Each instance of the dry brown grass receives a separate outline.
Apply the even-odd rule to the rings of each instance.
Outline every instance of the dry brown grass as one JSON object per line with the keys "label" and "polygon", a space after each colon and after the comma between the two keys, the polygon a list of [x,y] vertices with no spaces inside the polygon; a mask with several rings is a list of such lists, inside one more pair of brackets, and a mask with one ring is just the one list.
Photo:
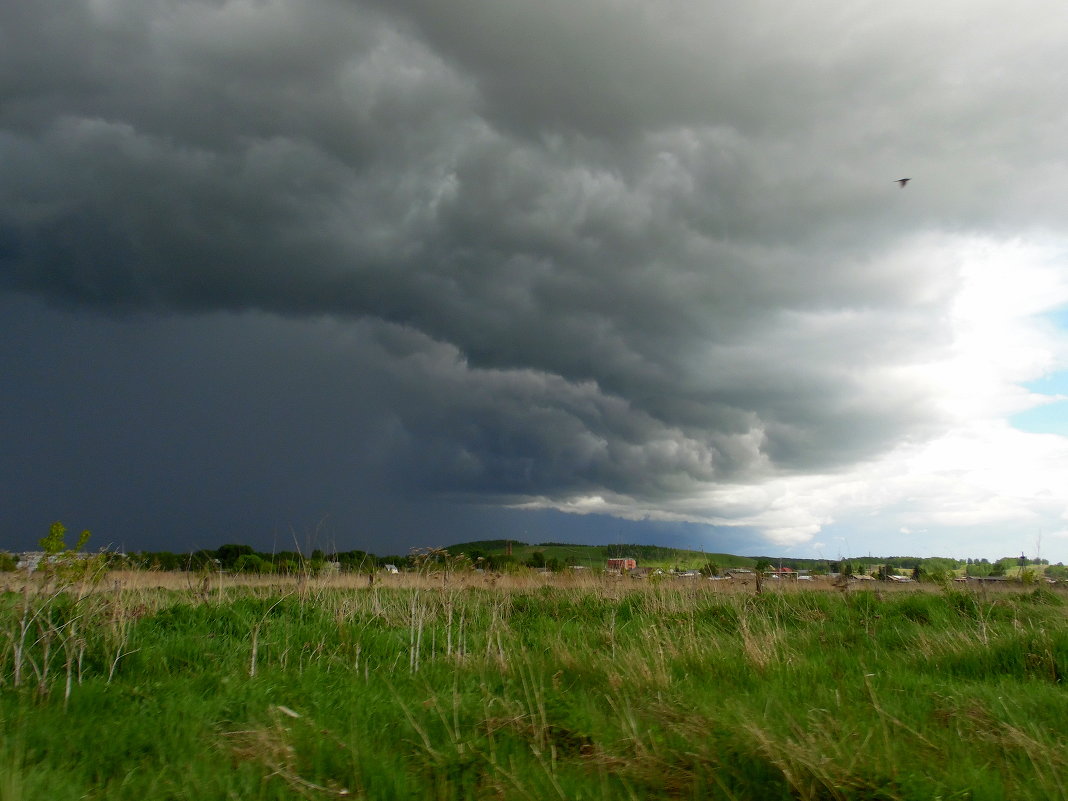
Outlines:
{"label": "dry brown grass", "polygon": [[[109,572],[98,588],[129,590],[144,589],[201,590],[207,582],[207,591],[235,588],[259,588],[285,592],[306,588],[328,590],[352,590],[379,587],[413,589],[468,588],[528,592],[546,586],[584,591],[599,590],[606,595],[620,595],[636,590],[652,593],[667,591],[670,595],[715,593],[732,594],[751,594],[755,592],[753,582],[662,579],[651,581],[603,574],[577,573],[542,574],[531,572],[508,574],[457,572],[449,574],[407,572],[393,575],[378,572],[372,585],[367,574],[349,573],[326,573],[315,576],[294,575],[286,576],[271,575],[202,573],[127,570]],[[829,581],[796,582],[784,581],[773,585],[770,581],[764,584],[764,593],[789,593],[801,591],[834,589]],[[879,587],[888,591],[915,590],[920,584]]]}
{"label": "dry brown grass", "polygon": [[[506,594],[530,592],[545,587],[582,592],[596,592],[604,597],[617,599],[634,592],[641,592],[650,596],[661,612],[670,612],[688,599],[706,595],[747,596],[757,594],[753,580],[711,581],[700,579],[674,579],[667,577],[650,580],[591,572],[544,574],[526,571],[513,574],[479,573],[470,571],[387,574],[379,571],[372,582],[367,573],[339,573],[270,575],[140,570],[108,571],[91,582],[78,582],[79,592],[120,593],[161,590],[190,593],[203,599],[224,599],[231,590],[252,589],[272,594],[312,594],[340,590],[352,591],[382,588],[433,590],[496,590]],[[791,594],[805,592],[874,592],[878,595],[889,593],[943,592],[943,587],[934,584],[910,583],[857,582],[842,587],[827,579],[818,577],[811,581],[763,581],[763,594]],[[0,591],[23,593],[51,592],[55,587],[41,573],[27,574],[21,572],[1,574]],[[983,599],[1034,591],[1034,586],[1010,583],[993,587],[961,585],[955,587]]]}

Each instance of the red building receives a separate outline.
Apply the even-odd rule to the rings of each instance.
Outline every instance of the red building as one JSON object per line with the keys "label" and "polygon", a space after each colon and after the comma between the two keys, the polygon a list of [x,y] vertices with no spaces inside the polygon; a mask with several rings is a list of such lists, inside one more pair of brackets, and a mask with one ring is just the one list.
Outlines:
{"label": "red building", "polygon": [[611,558],[607,560],[606,569],[622,572],[635,568],[637,565],[636,560],[632,558]]}

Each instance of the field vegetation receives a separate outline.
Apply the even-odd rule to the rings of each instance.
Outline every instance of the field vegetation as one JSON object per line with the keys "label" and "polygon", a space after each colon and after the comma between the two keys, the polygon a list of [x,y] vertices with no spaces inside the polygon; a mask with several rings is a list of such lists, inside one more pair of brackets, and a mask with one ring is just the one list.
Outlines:
{"label": "field vegetation", "polygon": [[[610,558],[634,558],[640,567],[674,572],[699,571],[711,576],[739,569],[789,568],[816,576],[839,573],[874,576],[885,579],[893,575],[908,576],[936,583],[959,577],[1007,579],[1024,583],[1038,583],[1044,580],[1068,581],[1068,568],[1061,563],[1050,565],[1048,560],[1021,555],[992,561],[985,559],[901,556],[864,556],[834,559],[735,555],[640,544],[614,544],[598,546],[551,542],[534,544],[504,539],[464,542],[443,548],[420,549],[405,555],[380,556],[359,550],[313,547],[258,552],[248,545],[232,543],[185,553],[161,552],[99,553],[111,570],[133,569],[163,572],[194,572],[219,571],[232,574],[294,576],[325,571],[372,573],[389,566],[404,571],[421,571],[428,559],[447,553],[453,562],[466,561],[466,567],[513,575],[529,569],[559,572],[577,569],[601,572]],[[65,528],[58,522],[40,545],[63,551]],[[12,554],[0,552],[0,574],[16,570],[18,559]]]}
{"label": "field vegetation", "polygon": [[969,587],[876,584],[875,589],[837,588],[830,582],[766,582],[760,595],[750,583],[676,579],[654,580],[563,573],[496,575],[433,559],[409,574],[257,575],[109,571],[100,562],[61,559],[36,574],[9,573],[0,600],[0,799],[283,799],[298,798],[437,799],[1064,799],[1068,768],[1068,633],[1064,590],[1042,586]]}

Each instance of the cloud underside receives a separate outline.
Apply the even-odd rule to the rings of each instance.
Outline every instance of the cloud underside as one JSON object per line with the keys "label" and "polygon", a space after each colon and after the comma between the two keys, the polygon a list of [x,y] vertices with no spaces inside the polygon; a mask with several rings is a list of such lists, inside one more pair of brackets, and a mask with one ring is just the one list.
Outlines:
{"label": "cloud underside", "polygon": [[1065,105],[1051,102],[1065,61],[1055,25],[1004,42],[993,25],[959,23],[931,49],[915,26],[942,33],[956,9],[923,14],[824,3],[783,15],[770,3],[513,2],[509,0],[298,2],[85,1],[62,4],[9,4],[0,18],[0,287],[119,317],[229,315],[276,331],[298,324],[302,347],[273,356],[279,374],[311,358],[361,378],[359,401],[331,409],[336,424],[376,431],[357,443],[399,487],[480,502],[716,522],[770,519],[734,512],[738,488],[805,475],[832,475],[942,433],[951,424],[931,367],[954,357],[952,310],[964,283],[958,244],[981,230],[991,237],[1058,228]]}

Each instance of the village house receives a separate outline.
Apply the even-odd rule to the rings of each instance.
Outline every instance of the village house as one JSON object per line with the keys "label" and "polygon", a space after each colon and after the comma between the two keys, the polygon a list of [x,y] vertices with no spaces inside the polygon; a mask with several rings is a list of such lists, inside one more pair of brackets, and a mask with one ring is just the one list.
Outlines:
{"label": "village house", "polygon": [[[50,556],[44,552],[24,552],[15,555],[17,561],[16,568],[31,573],[38,569],[42,562],[50,563],[54,563],[58,557],[54,555]],[[61,558],[87,559],[95,555],[88,552],[64,553]]]}
{"label": "village house", "polygon": [[961,576],[954,578],[954,581],[958,583],[966,583],[970,582],[983,584],[984,583],[999,583],[1009,581],[1009,577],[1002,575],[1000,576]]}
{"label": "village house", "polygon": [[626,572],[633,578],[649,578],[655,575],[660,575],[664,573],[663,569],[650,567],[632,567]]}
{"label": "village house", "polygon": [[780,567],[765,572],[765,575],[773,579],[797,579],[797,573],[798,572],[788,567]]}
{"label": "village house", "polygon": [[692,579],[698,579],[701,575],[698,570],[683,570],[679,571],[672,571],[672,575],[677,578]]}

